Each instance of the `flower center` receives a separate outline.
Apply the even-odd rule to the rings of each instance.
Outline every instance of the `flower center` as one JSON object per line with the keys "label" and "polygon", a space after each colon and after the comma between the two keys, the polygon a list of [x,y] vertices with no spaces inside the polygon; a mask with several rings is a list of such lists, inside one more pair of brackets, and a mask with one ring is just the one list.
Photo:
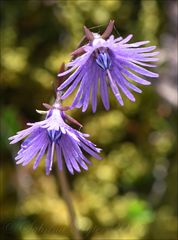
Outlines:
{"label": "flower center", "polygon": [[104,70],[106,70],[110,68],[111,66],[111,60],[108,53],[106,52],[100,52],[97,54],[96,61],[96,62],[98,65],[100,67]]}
{"label": "flower center", "polygon": [[61,130],[55,131],[57,130],[48,130],[47,129],[48,135],[50,138],[52,142],[56,142],[61,138],[62,134]]}

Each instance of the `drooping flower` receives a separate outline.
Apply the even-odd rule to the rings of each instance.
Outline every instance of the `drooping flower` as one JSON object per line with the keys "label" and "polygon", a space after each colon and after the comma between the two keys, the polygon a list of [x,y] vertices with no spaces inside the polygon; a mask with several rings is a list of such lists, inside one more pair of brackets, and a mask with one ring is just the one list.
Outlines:
{"label": "drooping flower", "polygon": [[88,134],[84,134],[77,130],[69,126],[65,121],[66,119],[80,125],[76,120],[68,116],[63,110],[57,102],[47,112],[45,120],[33,123],[27,123],[30,127],[25,130],[19,131],[16,135],[9,138],[11,144],[16,143],[25,138],[26,138],[21,145],[21,148],[18,153],[15,159],[17,164],[27,165],[33,158],[36,158],[32,169],[36,169],[39,164],[42,157],[46,152],[46,174],[48,175],[52,168],[53,160],[54,156],[54,152],[56,152],[57,161],[59,169],[62,170],[63,168],[63,159],[65,163],[67,168],[72,175],[74,171],[81,172],[80,167],[86,170],[88,169],[87,164],[91,163],[84,155],[82,151],[83,150],[97,159],[101,159],[101,157],[97,154],[100,153],[101,149],[97,148],[95,144],[85,138],[89,136]]}
{"label": "drooping flower", "polygon": [[139,93],[143,91],[133,84],[135,82],[144,85],[150,85],[151,83],[140,75],[153,78],[158,77],[158,74],[145,69],[144,67],[155,67],[156,65],[149,63],[158,61],[158,58],[154,57],[160,52],[151,52],[156,48],[155,46],[139,47],[146,44],[150,41],[144,41],[133,43],[128,43],[132,37],[132,35],[130,35],[125,38],[119,37],[115,39],[113,35],[110,35],[114,25],[114,21],[111,20],[105,32],[101,35],[90,32],[90,30],[84,27],[86,37],[89,41],[88,43],[73,52],[74,56],[81,55],[67,64],[68,69],[63,73],[59,73],[58,76],[65,76],[72,73],[58,89],[61,90],[67,87],[69,88],[63,93],[62,99],[64,99],[70,95],[76,88],[79,84],[78,90],[72,104],[72,107],[82,107],[83,113],[87,109],[91,97],[92,109],[95,113],[97,106],[97,94],[100,89],[101,98],[104,106],[107,111],[110,107],[108,93],[108,84],[117,99],[121,106],[124,104],[120,91],[129,99],[133,102],[136,100],[130,90]]}

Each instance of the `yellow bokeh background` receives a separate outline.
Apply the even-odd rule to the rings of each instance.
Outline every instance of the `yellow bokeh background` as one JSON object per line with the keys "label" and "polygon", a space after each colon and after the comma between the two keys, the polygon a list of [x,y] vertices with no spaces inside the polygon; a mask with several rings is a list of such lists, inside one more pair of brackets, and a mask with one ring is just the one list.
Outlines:
{"label": "yellow bokeh background", "polygon": [[[152,45],[157,45],[160,52],[160,59],[157,70],[162,77],[169,76],[166,71],[167,67],[166,54],[163,44],[169,34],[167,25],[172,15],[168,10],[173,1],[149,0],[89,0],[16,0],[14,1],[2,1],[1,50],[1,95],[2,99],[1,116],[1,154],[3,162],[1,169],[2,186],[1,190],[2,212],[1,224],[3,231],[3,239],[25,240],[56,239],[66,240],[73,239],[70,232],[69,221],[66,206],[61,194],[61,186],[56,174],[58,170],[54,164],[50,177],[45,175],[44,167],[45,158],[42,159],[40,165],[36,171],[32,170],[33,161],[25,167],[15,165],[14,157],[20,146],[17,144],[13,146],[8,144],[8,137],[26,127],[26,122],[40,121],[41,117],[34,109],[43,109],[42,102],[52,103],[53,99],[53,92],[52,85],[61,64],[70,60],[70,54],[77,46],[83,35],[83,25],[89,26],[95,32],[102,33],[110,19],[115,19],[115,29],[112,34],[125,37],[130,34],[134,34],[133,41],[150,40]],[[89,240],[109,239],[130,240],[150,239],[155,240],[176,240],[177,224],[176,208],[177,204],[176,193],[177,164],[176,159],[176,118],[177,114],[175,105],[163,98],[157,90],[161,81],[161,76],[159,80],[152,79],[153,86],[141,86],[142,94],[135,94],[136,102],[132,103],[123,96],[125,105],[121,108],[110,91],[111,110],[105,111],[98,95],[99,106],[95,115],[91,111],[91,107],[83,114],[79,108],[68,113],[84,125],[82,131],[90,134],[90,139],[103,149],[102,154],[102,162],[90,157],[92,164],[86,172],[72,176],[68,174],[72,197],[77,217],[77,225],[84,239]],[[70,104],[74,96],[74,94],[64,101],[64,105]]]}

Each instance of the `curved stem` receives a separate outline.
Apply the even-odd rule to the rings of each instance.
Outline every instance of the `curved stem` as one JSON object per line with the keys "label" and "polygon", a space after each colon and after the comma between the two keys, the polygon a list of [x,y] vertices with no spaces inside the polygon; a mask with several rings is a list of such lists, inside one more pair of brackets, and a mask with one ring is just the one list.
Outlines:
{"label": "curved stem", "polygon": [[61,188],[64,200],[66,204],[70,221],[70,224],[71,232],[73,236],[74,240],[82,240],[81,234],[80,233],[76,226],[76,217],[74,209],[70,195],[70,191],[69,186],[67,179],[66,173],[64,167],[62,171],[59,170],[58,173]]}

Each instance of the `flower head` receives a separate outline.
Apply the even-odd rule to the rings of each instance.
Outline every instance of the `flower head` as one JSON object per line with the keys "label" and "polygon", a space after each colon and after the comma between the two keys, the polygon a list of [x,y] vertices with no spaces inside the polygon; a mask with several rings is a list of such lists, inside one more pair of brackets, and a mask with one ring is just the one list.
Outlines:
{"label": "flower head", "polygon": [[84,155],[82,151],[83,150],[97,159],[101,159],[98,153],[102,150],[98,148],[97,149],[95,144],[86,139],[89,135],[79,132],[68,125],[65,121],[67,119],[72,121],[78,124],[78,122],[69,116],[63,111],[58,103],[55,103],[47,112],[45,120],[33,123],[28,123],[29,128],[16,133],[18,134],[9,138],[11,144],[17,143],[19,141],[27,137],[23,142],[19,151],[15,159],[17,164],[27,165],[34,157],[36,159],[32,168],[36,169],[42,157],[46,152],[46,172],[47,176],[51,171],[53,162],[54,152],[56,152],[58,166],[61,171],[63,167],[63,159],[64,159],[66,166],[70,173],[74,174],[74,171],[81,172],[80,167],[86,170],[88,169],[87,164],[91,163]]}
{"label": "flower head", "polygon": [[155,67],[155,65],[149,62],[154,62],[159,60],[155,57],[159,52],[151,52],[157,47],[153,46],[145,47],[139,47],[145,44],[149,43],[149,41],[145,41],[133,43],[128,43],[132,37],[132,35],[127,36],[125,39],[119,37],[115,39],[113,35],[110,35],[114,24],[112,20],[105,32],[101,35],[90,32],[90,30],[85,27],[85,32],[86,36],[89,41],[87,44],[74,51],[73,56],[81,55],[67,64],[68,70],[63,73],[58,74],[58,76],[64,76],[70,73],[72,73],[58,89],[61,90],[68,87],[62,97],[63,100],[70,95],[79,84],[79,87],[71,107],[82,107],[82,111],[86,111],[88,107],[91,94],[92,109],[95,113],[97,106],[97,98],[98,88],[100,88],[101,97],[105,108],[107,111],[110,107],[108,95],[108,85],[120,104],[120,105],[124,105],[124,103],[120,91],[129,99],[133,102],[136,100],[130,90],[139,93],[143,91],[133,84],[135,82],[144,85],[150,85],[151,83],[139,75],[153,78],[159,75],[144,68],[145,67]]}

